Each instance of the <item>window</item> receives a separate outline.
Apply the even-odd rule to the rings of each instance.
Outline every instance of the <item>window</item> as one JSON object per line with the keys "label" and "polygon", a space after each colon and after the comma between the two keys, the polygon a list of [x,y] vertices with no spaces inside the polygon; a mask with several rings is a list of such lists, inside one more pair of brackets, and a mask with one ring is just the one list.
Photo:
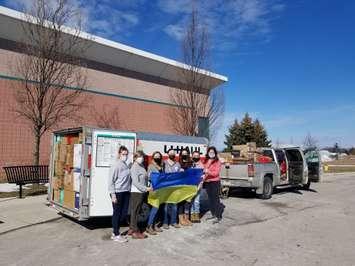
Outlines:
{"label": "window", "polygon": [[274,161],[274,157],[272,151],[273,150],[264,150],[263,152],[263,156],[266,156],[272,159],[272,161]]}

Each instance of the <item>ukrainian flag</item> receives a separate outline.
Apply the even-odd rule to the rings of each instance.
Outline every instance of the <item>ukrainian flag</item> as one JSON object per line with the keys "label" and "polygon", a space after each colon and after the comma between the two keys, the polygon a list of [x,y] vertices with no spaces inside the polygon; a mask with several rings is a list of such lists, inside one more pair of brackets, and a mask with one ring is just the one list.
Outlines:
{"label": "ukrainian flag", "polygon": [[148,198],[148,203],[154,207],[158,208],[160,204],[165,203],[172,203],[176,204],[182,201],[190,201],[196,195],[197,191],[197,185],[201,182],[203,173],[202,169],[191,168],[182,172],[170,173],[151,173],[151,183],[154,191],[150,192]]}

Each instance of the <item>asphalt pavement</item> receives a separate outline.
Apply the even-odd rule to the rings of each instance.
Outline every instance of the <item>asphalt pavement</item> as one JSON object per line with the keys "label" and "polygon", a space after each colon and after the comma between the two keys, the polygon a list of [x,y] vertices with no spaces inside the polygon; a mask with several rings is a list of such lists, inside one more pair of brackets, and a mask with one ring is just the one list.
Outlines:
{"label": "asphalt pavement", "polygon": [[[45,196],[4,201],[0,201],[0,221],[5,221],[0,225],[0,229],[12,220],[23,222],[22,224],[0,232],[0,265],[206,265],[355,265],[355,174],[341,174],[337,175],[326,175],[322,183],[312,184],[311,190],[287,189],[278,190],[269,201],[255,198],[253,194],[236,191],[227,199],[222,202],[226,205],[223,222],[215,225],[206,221],[188,228],[166,230],[158,236],[152,236],[144,240],[131,240],[127,243],[122,244],[109,240],[111,230],[109,220],[98,220],[88,223],[79,223],[59,215],[52,209],[45,205]],[[21,204],[27,209],[16,219],[16,214],[22,209]],[[29,217],[32,210],[35,210],[35,217]],[[13,211],[8,210],[12,205]]]}

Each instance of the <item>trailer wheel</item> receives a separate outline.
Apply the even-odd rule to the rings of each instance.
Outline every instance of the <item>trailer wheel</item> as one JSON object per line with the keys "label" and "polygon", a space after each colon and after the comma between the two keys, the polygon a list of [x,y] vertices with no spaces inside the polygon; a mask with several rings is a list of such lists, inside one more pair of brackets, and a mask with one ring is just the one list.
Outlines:
{"label": "trailer wheel", "polygon": [[271,177],[267,176],[264,177],[263,189],[263,193],[261,195],[261,199],[270,199],[272,197],[273,191],[273,182]]}

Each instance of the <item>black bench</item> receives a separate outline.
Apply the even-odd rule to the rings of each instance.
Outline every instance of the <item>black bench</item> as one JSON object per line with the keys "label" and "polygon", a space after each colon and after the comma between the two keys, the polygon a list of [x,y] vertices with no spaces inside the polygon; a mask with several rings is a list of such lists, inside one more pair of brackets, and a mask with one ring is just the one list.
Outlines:
{"label": "black bench", "polygon": [[49,179],[48,165],[28,165],[26,166],[13,166],[3,167],[4,170],[8,181],[8,183],[14,183],[20,186],[19,195],[21,199],[22,197],[22,185],[26,184],[41,183],[48,183]]}

